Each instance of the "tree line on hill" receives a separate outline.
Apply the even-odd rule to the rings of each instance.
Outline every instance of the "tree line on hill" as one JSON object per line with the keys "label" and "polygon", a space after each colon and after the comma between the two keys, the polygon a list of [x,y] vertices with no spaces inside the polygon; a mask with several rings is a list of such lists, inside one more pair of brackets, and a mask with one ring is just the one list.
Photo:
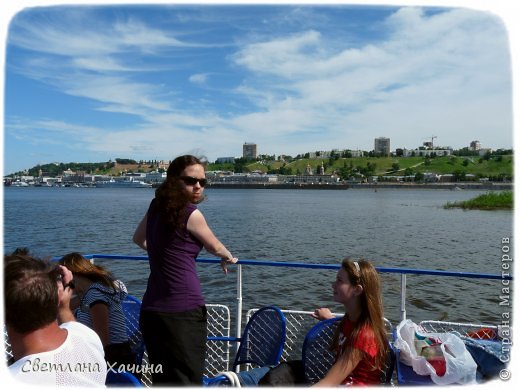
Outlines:
{"label": "tree line on hill", "polygon": [[133,159],[121,158],[116,158],[115,161],[109,160],[108,162],[84,163],[80,162],[58,163],[39,164],[25,171],[17,172],[7,176],[24,176],[22,175],[38,177],[41,174],[45,176],[54,177],[61,175],[68,170],[75,172],[85,172],[91,174],[105,174],[118,165],[142,165],[151,169],[158,164],[158,160],[137,161]]}
{"label": "tree line on hill", "polygon": [[[262,163],[262,171],[269,174],[290,175],[298,175],[305,174],[301,169],[288,166],[292,163],[301,160],[320,161],[320,166],[313,168],[313,173],[317,175],[322,163],[326,173],[332,168],[344,180],[354,176],[367,177],[376,175],[376,171],[379,167],[377,162],[382,156],[370,156],[370,152],[363,158],[367,164],[353,163],[352,156],[347,156],[334,150],[325,158],[309,159],[309,153],[293,157],[289,156],[261,155],[255,160],[243,158],[237,158],[232,162],[218,164],[213,162],[208,165],[208,170],[216,170],[231,171],[237,173],[246,173],[251,172],[251,165],[255,163]],[[18,176],[27,175],[37,177],[41,174],[45,176],[54,177],[61,175],[68,170],[85,172],[91,174],[107,174],[118,165],[138,165],[137,172],[148,172],[155,169],[162,173],[165,169],[158,169],[159,162],[155,160],[143,160],[137,161],[133,159],[117,158],[113,161],[92,163],[56,163],[37,165],[23,172],[18,172],[7,176]],[[478,163],[491,160],[500,163],[505,155],[513,155],[513,149],[499,149],[491,153],[487,153],[482,156],[476,151],[464,148],[453,152],[453,155],[448,157],[448,164],[454,165],[454,157],[478,157]],[[411,168],[401,169],[399,162],[393,162],[387,173],[395,172],[405,176],[415,176],[415,180],[420,181],[425,177],[422,173]],[[495,179],[500,180],[512,178],[512,173],[502,173],[497,175],[487,175],[491,180]],[[441,157],[434,154],[424,158],[424,166],[428,166],[436,159]],[[453,174],[462,180],[466,174],[463,169],[454,168]],[[469,164],[469,159],[464,159],[461,166],[466,168]],[[337,162],[340,158],[344,159],[343,164]],[[316,152],[317,157],[320,152]]]}

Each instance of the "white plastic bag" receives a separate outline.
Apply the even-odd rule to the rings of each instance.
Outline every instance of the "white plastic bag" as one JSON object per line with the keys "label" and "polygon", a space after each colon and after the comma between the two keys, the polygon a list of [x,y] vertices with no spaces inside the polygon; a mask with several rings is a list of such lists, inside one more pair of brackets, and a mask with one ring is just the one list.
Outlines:
{"label": "white plastic bag", "polygon": [[[425,333],[420,327],[410,320],[404,320],[397,326],[397,338],[395,342],[396,347],[400,350],[400,361],[407,365],[411,366],[416,373],[420,375],[429,375],[434,383],[439,385],[460,384],[476,383],[476,373],[477,365],[470,354],[467,350],[463,341],[457,335],[450,333]],[[441,376],[437,375],[435,368],[430,364],[424,356],[419,355],[415,347],[415,332],[437,339],[442,343],[440,347],[446,363],[446,372]]]}

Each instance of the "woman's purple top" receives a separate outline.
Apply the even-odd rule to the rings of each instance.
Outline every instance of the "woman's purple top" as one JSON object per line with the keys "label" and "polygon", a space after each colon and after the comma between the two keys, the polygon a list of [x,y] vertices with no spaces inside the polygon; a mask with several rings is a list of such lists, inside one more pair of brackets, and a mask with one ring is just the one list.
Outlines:
{"label": "woman's purple top", "polygon": [[[146,239],[150,270],[147,288],[142,301],[142,309],[147,311],[170,312],[181,312],[195,309],[205,304],[197,274],[195,260],[204,245],[184,228],[174,230],[166,224],[164,214],[157,209],[155,199],[151,202],[147,215]],[[197,208],[194,204],[187,204],[184,227],[191,215]]]}

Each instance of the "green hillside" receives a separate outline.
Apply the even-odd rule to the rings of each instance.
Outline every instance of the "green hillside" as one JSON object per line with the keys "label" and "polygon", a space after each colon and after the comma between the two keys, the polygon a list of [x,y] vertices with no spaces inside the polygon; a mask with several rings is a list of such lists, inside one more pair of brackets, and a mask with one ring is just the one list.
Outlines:
{"label": "green hillside", "polygon": [[[509,178],[513,176],[513,155],[504,155],[485,159],[477,157],[453,156],[429,158],[419,157],[369,157],[326,159],[301,159],[290,162],[270,161],[245,164],[243,168],[244,172],[260,171],[266,173],[304,174],[309,164],[315,173],[323,163],[326,174],[367,170],[369,167],[372,175],[378,176],[383,175],[414,175],[418,173],[452,174],[456,172],[475,175],[479,177],[505,177]],[[214,164],[210,164],[209,169],[220,169]]]}
{"label": "green hillside", "polygon": [[[292,159],[287,161],[269,160],[251,162],[243,159],[236,159],[234,163],[219,164],[211,163],[207,166],[209,171],[223,170],[248,173],[256,171],[274,174],[296,175],[305,174],[309,165],[315,175],[323,163],[325,174],[337,173],[341,178],[346,179],[351,177],[396,175],[403,176],[413,176],[428,173],[439,174],[474,175],[478,178],[488,178],[492,180],[513,179],[513,155],[503,155],[487,156],[483,158],[472,156],[454,156],[427,158],[421,157],[366,157],[310,159]],[[81,171],[93,174],[101,174],[118,175],[129,172],[147,172],[158,169],[156,161],[138,162],[126,159],[116,159],[116,163],[112,162],[94,163],[58,163],[39,165],[30,169],[25,173],[20,172],[16,174],[26,174],[37,176],[41,172],[47,176],[54,176],[62,174],[64,170]]]}

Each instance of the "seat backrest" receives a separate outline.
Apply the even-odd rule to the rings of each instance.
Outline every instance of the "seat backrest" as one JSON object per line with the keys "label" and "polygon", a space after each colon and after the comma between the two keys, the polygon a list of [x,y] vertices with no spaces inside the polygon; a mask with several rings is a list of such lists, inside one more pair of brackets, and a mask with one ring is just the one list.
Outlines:
{"label": "seat backrest", "polygon": [[331,319],[320,321],[309,330],[305,337],[302,348],[302,357],[305,379],[307,383],[312,384],[316,383],[323,378],[332,366],[335,358],[334,354],[330,349],[334,333],[339,323],[340,317],[336,317]]}
{"label": "seat backrest", "polygon": [[141,304],[140,300],[128,294],[122,302],[122,307],[126,322],[126,329],[132,350],[136,356],[136,364],[140,365],[141,364],[145,348],[143,339],[139,324]]}
{"label": "seat backrest", "polygon": [[388,355],[383,377],[382,376],[381,382],[385,384],[391,384],[392,378],[394,371],[396,363],[396,352],[393,345],[392,341],[389,341]]}
{"label": "seat backrest", "polygon": [[143,387],[142,383],[132,374],[128,372],[124,371],[121,372],[112,370],[108,370],[107,373],[106,381],[105,383],[107,387]]}
{"label": "seat backrest", "polygon": [[[304,339],[302,350],[302,357],[304,370],[304,374],[306,382],[313,384],[321,380],[330,369],[334,363],[335,358],[334,353],[330,348],[335,331],[340,322],[341,317],[336,317],[331,319],[322,321],[313,326]],[[390,384],[395,365],[395,354],[390,344],[387,361],[385,365],[385,369],[382,374],[381,383]]]}
{"label": "seat backrest", "polygon": [[240,344],[233,366],[233,371],[235,371],[238,365],[249,363],[260,367],[277,365],[282,355],[286,336],[286,320],[284,315],[280,309],[274,306],[269,306],[257,310],[251,317],[246,325],[242,336],[240,340]]}

